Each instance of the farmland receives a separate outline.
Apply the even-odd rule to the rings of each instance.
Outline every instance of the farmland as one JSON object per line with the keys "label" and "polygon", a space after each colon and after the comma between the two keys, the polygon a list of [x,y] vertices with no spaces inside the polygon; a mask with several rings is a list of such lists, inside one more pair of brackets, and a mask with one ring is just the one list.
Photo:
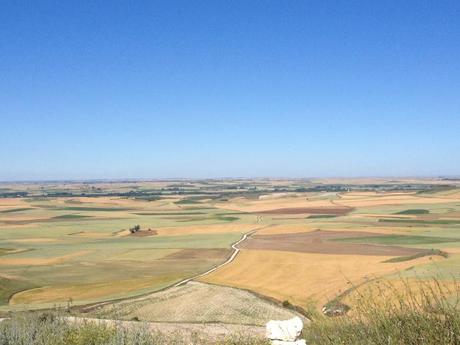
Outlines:
{"label": "farmland", "polygon": [[[251,315],[262,314],[284,317],[291,312],[276,304],[285,301],[304,309],[319,309],[328,302],[375,278],[394,280],[403,275],[412,279],[440,276],[447,280],[460,275],[460,190],[455,181],[438,179],[398,180],[265,180],[133,181],[58,182],[2,184],[0,194],[0,312],[59,307],[74,307],[76,312],[101,317],[136,318],[149,321],[188,322],[212,321],[263,325],[263,320]],[[191,283],[175,288],[165,289],[185,279],[199,275],[225,262],[233,253],[232,245],[249,232],[249,237],[238,246],[240,252],[232,262],[197,279],[200,283]],[[195,298],[212,307],[207,313],[187,306]],[[220,299],[227,301],[229,314],[218,308]],[[181,313],[167,312],[168,307],[181,309]]]}

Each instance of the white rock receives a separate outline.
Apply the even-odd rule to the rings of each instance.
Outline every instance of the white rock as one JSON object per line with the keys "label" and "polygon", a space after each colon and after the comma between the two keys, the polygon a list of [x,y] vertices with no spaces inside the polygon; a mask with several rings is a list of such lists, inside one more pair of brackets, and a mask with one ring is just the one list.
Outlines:
{"label": "white rock", "polygon": [[[295,342],[301,333],[303,328],[303,324],[302,320],[298,317],[294,317],[293,319],[280,321],[274,320],[269,321],[266,325],[266,337],[271,340],[276,340],[286,342]],[[276,343],[281,345],[285,343],[283,343]],[[297,344],[296,342],[292,344]],[[301,343],[297,343],[300,345]]]}

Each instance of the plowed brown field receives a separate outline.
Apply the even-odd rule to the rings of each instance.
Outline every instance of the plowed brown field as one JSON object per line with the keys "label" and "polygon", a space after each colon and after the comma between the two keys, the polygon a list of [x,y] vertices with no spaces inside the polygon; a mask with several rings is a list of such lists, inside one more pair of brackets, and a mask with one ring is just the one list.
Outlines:
{"label": "plowed brown field", "polygon": [[259,249],[309,253],[328,254],[368,255],[387,256],[405,256],[417,254],[423,252],[421,249],[396,246],[346,243],[334,242],[332,240],[340,238],[350,238],[359,237],[380,236],[378,234],[367,232],[345,231],[324,231],[318,230],[313,232],[301,233],[278,234],[268,235],[256,235],[252,236],[246,241],[240,245],[240,248],[249,249]]}

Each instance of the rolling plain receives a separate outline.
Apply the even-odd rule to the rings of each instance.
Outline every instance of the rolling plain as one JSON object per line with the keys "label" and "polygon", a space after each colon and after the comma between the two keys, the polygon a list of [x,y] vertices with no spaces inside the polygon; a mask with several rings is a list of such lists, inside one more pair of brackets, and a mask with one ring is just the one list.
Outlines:
{"label": "rolling plain", "polygon": [[[459,279],[460,270],[460,181],[447,179],[359,179],[358,180],[250,180],[70,182],[0,184],[0,311],[4,313],[36,309],[65,308],[75,313],[104,318],[169,322],[214,322],[261,325],[269,318],[286,318],[300,311],[319,310],[329,303],[340,301],[353,305],[350,297],[358,287],[369,285],[377,278],[396,282],[403,277],[415,281],[434,277],[448,281]],[[248,237],[237,246],[239,252],[228,262],[234,251],[231,246],[248,233]],[[197,277],[195,282],[171,287],[190,277]],[[222,264],[227,263],[208,274],[200,275]]]}

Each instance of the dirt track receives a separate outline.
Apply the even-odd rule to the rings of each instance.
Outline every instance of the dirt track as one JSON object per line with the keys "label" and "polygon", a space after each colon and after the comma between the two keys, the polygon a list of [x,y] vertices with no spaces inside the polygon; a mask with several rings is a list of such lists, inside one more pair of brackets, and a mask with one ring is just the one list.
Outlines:
{"label": "dirt track", "polygon": [[250,231],[244,234],[241,239],[234,243],[231,247],[233,249],[233,253],[232,254],[226,261],[219,265],[205,272],[179,282],[173,285],[174,287],[183,285],[184,284],[188,282],[204,276],[209,274],[227,265],[233,261],[238,254],[240,250],[238,246],[242,243],[247,240],[249,236],[259,229],[260,228],[256,228],[256,229]]}
{"label": "dirt track", "polygon": [[424,251],[420,249],[395,246],[368,244],[360,244],[336,242],[330,240],[341,238],[345,238],[379,236],[379,234],[365,232],[343,231],[326,231],[318,230],[313,232],[284,234],[262,235],[258,235],[252,236],[246,241],[238,246],[242,249],[250,249],[273,250],[325,254],[373,255],[384,256],[402,256],[413,255]]}

